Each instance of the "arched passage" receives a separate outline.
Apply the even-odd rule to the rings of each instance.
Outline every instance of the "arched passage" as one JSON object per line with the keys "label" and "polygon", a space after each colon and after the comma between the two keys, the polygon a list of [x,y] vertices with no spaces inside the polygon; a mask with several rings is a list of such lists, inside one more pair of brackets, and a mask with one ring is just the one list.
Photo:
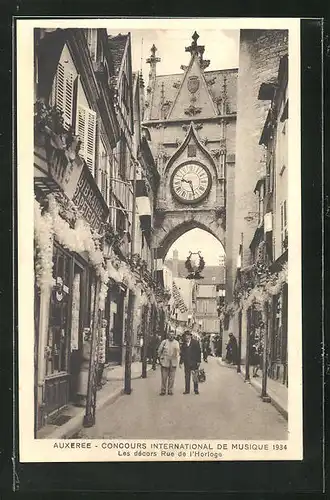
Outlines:
{"label": "arched passage", "polygon": [[225,232],[221,225],[208,215],[203,214],[204,222],[200,221],[196,217],[185,220],[177,225],[169,218],[167,218],[162,226],[155,235],[154,246],[157,251],[157,255],[158,259],[164,259],[170,248],[179,237],[191,230],[197,228],[206,231],[217,239],[225,250]]}

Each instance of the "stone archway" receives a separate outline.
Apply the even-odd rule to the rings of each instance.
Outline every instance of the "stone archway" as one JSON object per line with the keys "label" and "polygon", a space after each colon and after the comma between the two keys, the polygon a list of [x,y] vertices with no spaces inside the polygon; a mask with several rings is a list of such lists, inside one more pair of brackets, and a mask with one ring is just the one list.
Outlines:
{"label": "stone archway", "polygon": [[156,228],[154,232],[153,245],[156,250],[158,259],[164,259],[166,256],[168,251],[175,241],[181,236],[192,229],[198,228],[207,232],[216,238],[222,245],[225,251],[225,230],[221,224],[221,219],[216,219],[214,212],[189,213],[171,214],[167,212],[159,227]]}

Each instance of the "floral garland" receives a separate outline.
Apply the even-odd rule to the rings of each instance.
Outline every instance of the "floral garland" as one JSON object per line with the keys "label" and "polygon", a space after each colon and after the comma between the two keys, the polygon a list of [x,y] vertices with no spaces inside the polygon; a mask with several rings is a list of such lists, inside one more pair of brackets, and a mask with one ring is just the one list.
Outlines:
{"label": "floral garland", "polygon": [[73,208],[68,218],[72,225],[74,219],[74,227],[71,227],[69,222],[63,218],[60,205],[56,200],[54,195],[48,195],[48,210],[42,214],[40,204],[35,199],[35,230],[36,252],[36,278],[38,286],[43,289],[54,286],[55,282],[52,275],[53,261],[53,241],[55,237],[60,244],[72,252],[80,253],[87,252],[89,259],[101,281],[101,287],[99,295],[99,309],[104,310],[108,287],[108,282],[110,278],[117,282],[122,282],[139,297],[143,297],[141,302],[161,305],[164,301],[169,300],[170,292],[165,290],[156,283],[149,283],[147,275],[146,262],[139,258],[138,269],[144,275],[139,278],[136,274],[136,255],[130,263],[122,262],[115,255],[105,263],[98,239],[98,235],[93,234],[90,227]]}
{"label": "floral garland", "polygon": [[34,206],[34,233],[36,245],[36,254],[35,265],[36,281],[38,286],[41,290],[45,290],[50,287],[54,286],[55,282],[52,275],[53,263],[53,242],[54,236],[51,216],[46,212],[43,216],[41,213],[41,208],[38,202],[35,199]]}
{"label": "floral garland", "polygon": [[258,285],[251,290],[248,296],[246,301],[244,301],[243,309],[246,310],[253,305],[256,309],[261,311],[263,309],[264,305],[269,299],[271,297],[279,294],[283,288],[283,287],[288,281],[288,267],[286,262],[282,267],[281,272],[273,274],[264,286]]}
{"label": "floral garland", "polygon": [[54,280],[52,274],[53,260],[52,262],[53,244],[54,236],[62,246],[73,252],[79,253],[87,251],[89,259],[101,281],[101,288],[99,296],[99,309],[104,310],[109,278],[108,271],[105,265],[102,253],[97,242],[93,238],[91,230],[88,224],[82,219],[77,219],[73,229],[59,214],[60,208],[53,195],[48,195],[48,211],[42,215],[39,203],[35,199],[35,238],[37,246],[36,271],[36,277],[38,285],[43,289],[54,286]]}
{"label": "floral garland", "polygon": [[[243,310],[246,311],[249,307],[253,306],[258,310],[262,311],[265,303],[273,296],[278,295],[288,281],[288,267],[287,263],[283,264],[281,271],[277,273],[271,274],[269,270],[262,264],[258,263],[255,267],[256,276],[266,275],[267,279],[267,283],[264,285],[257,284],[253,287],[251,286],[252,280],[248,280],[246,289],[244,290],[242,286],[238,287],[234,293],[234,300],[237,307],[235,308],[234,303],[224,306],[221,314],[226,315],[226,314],[233,315],[242,299],[244,300],[243,305]],[[244,292],[245,290],[245,301],[244,298]]]}

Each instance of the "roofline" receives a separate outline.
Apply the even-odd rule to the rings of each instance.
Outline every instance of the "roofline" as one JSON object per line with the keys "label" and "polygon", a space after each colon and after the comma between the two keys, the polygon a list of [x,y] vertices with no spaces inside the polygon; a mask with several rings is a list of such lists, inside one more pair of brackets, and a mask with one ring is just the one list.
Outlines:
{"label": "roofline", "polygon": [[[227,71],[238,72],[238,68],[227,68],[229,69],[224,69],[214,70],[204,71],[204,74],[219,72],[229,72]],[[158,78],[172,76],[182,76],[186,73],[184,72],[180,73],[179,73],[156,75],[156,79]]]}

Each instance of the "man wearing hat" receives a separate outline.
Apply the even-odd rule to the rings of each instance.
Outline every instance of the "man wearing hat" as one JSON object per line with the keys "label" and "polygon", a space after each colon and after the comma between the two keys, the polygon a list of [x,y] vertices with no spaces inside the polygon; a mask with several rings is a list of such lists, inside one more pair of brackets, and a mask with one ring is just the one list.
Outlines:
{"label": "man wearing hat", "polygon": [[176,369],[180,352],[180,347],[178,341],[174,337],[174,331],[170,330],[168,333],[168,338],[162,341],[158,349],[158,356],[160,361],[161,367],[161,390],[160,395],[166,395],[166,390],[168,387],[168,395],[173,395],[173,391]]}
{"label": "man wearing hat", "polygon": [[197,371],[199,368],[201,361],[201,350],[200,345],[198,341],[192,338],[192,332],[188,329],[184,334],[185,340],[182,346],[181,350],[180,363],[180,368],[184,363],[185,375],[185,390],[183,394],[190,394],[190,387],[191,375],[193,371],[194,394],[199,394],[198,386],[198,382]]}

